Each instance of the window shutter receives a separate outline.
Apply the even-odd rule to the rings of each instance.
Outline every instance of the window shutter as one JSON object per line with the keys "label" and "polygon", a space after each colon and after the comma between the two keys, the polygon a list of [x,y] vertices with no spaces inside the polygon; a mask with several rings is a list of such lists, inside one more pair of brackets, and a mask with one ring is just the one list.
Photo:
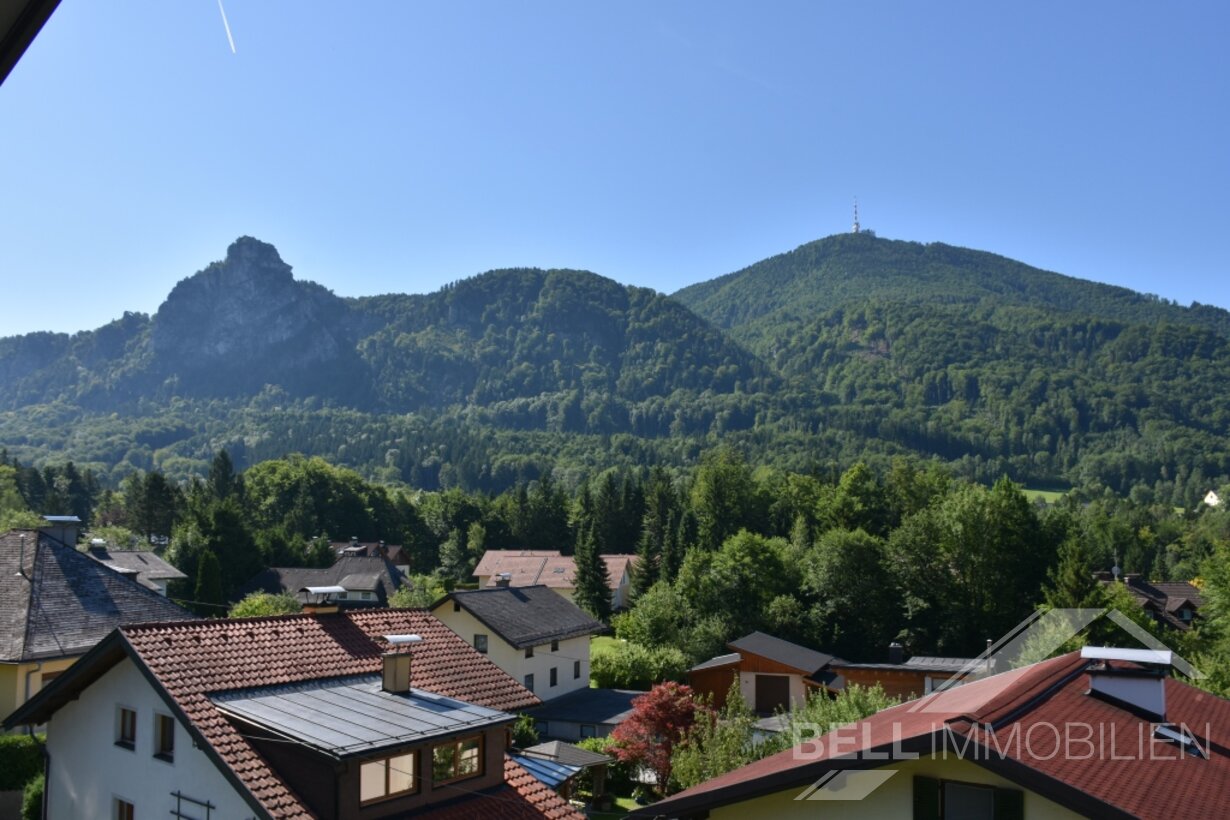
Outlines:
{"label": "window shutter", "polygon": [[995,790],[994,811],[994,820],[1024,820],[1024,794],[1021,790],[999,788]]}
{"label": "window shutter", "polygon": [[913,779],[913,820],[941,820],[941,808],[940,804],[941,786],[939,779],[916,776]]}

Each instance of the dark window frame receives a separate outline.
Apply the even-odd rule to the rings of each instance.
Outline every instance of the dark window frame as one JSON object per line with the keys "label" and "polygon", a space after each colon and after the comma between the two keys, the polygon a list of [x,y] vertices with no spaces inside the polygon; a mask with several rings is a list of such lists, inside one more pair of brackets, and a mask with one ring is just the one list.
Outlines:
{"label": "dark window frame", "polygon": [[476,651],[484,655],[488,654],[489,648],[489,638],[487,634],[481,633],[474,633],[473,644]]}
{"label": "dark window frame", "polygon": [[154,748],[153,757],[168,763],[173,763],[175,755],[175,719],[169,715],[156,712],[154,716]]}
{"label": "dark window frame", "polygon": [[137,736],[137,709],[118,704],[117,709],[115,745],[132,751],[136,750]]}

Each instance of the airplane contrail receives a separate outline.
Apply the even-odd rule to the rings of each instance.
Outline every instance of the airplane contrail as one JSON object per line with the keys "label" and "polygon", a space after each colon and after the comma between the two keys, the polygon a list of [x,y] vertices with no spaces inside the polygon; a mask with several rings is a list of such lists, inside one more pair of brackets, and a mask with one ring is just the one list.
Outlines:
{"label": "airplane contrail", "polygon": [[222,2],[222,0],[218,0],[218,4],[224,26],[232,54],[236,53],[235,45],[230,27],[225,12]]}

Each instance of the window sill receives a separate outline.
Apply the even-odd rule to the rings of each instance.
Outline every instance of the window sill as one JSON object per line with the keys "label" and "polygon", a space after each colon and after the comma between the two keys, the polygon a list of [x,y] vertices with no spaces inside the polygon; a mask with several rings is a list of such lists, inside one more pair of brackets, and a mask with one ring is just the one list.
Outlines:
{"label": "window sill", "polygon": [[156,753],[152,755],[154,759],[170,764],[174,764],[174,755],[172,754]]}
{"label": "window sill", "polygon": [[118,740],[113,744],[117,747],[125,749],[129,751],[135,751],[135,743],[133,742],[121,740]]}

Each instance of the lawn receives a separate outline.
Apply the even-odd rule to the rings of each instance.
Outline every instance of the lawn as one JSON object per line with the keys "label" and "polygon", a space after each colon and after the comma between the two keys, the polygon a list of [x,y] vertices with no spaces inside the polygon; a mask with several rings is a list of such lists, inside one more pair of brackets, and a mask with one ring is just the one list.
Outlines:
{"label": "lawn", "polygon": [[615,807],[609,812],[588,811],[587,816],[591,818],[597,818],[601,820],[619,820],[624,817],[633,810],[639,807],[637,803],[630,797],[615,797]]}
{"label": "lawn", "polygon": [[1024,488],[1023,492],[1028,499],[1032,502],[1039,500],[1039,499],[1048,504],[1053,504],[1060,500],[1067,493],[1063,491],[1056,491]]}
{"label": "lawn", "polygon": [[591,638],[590,647],[591,657],[596,654],[608,651],[612,651],[623,642],[617,638],[606,636],[598,636]]}

